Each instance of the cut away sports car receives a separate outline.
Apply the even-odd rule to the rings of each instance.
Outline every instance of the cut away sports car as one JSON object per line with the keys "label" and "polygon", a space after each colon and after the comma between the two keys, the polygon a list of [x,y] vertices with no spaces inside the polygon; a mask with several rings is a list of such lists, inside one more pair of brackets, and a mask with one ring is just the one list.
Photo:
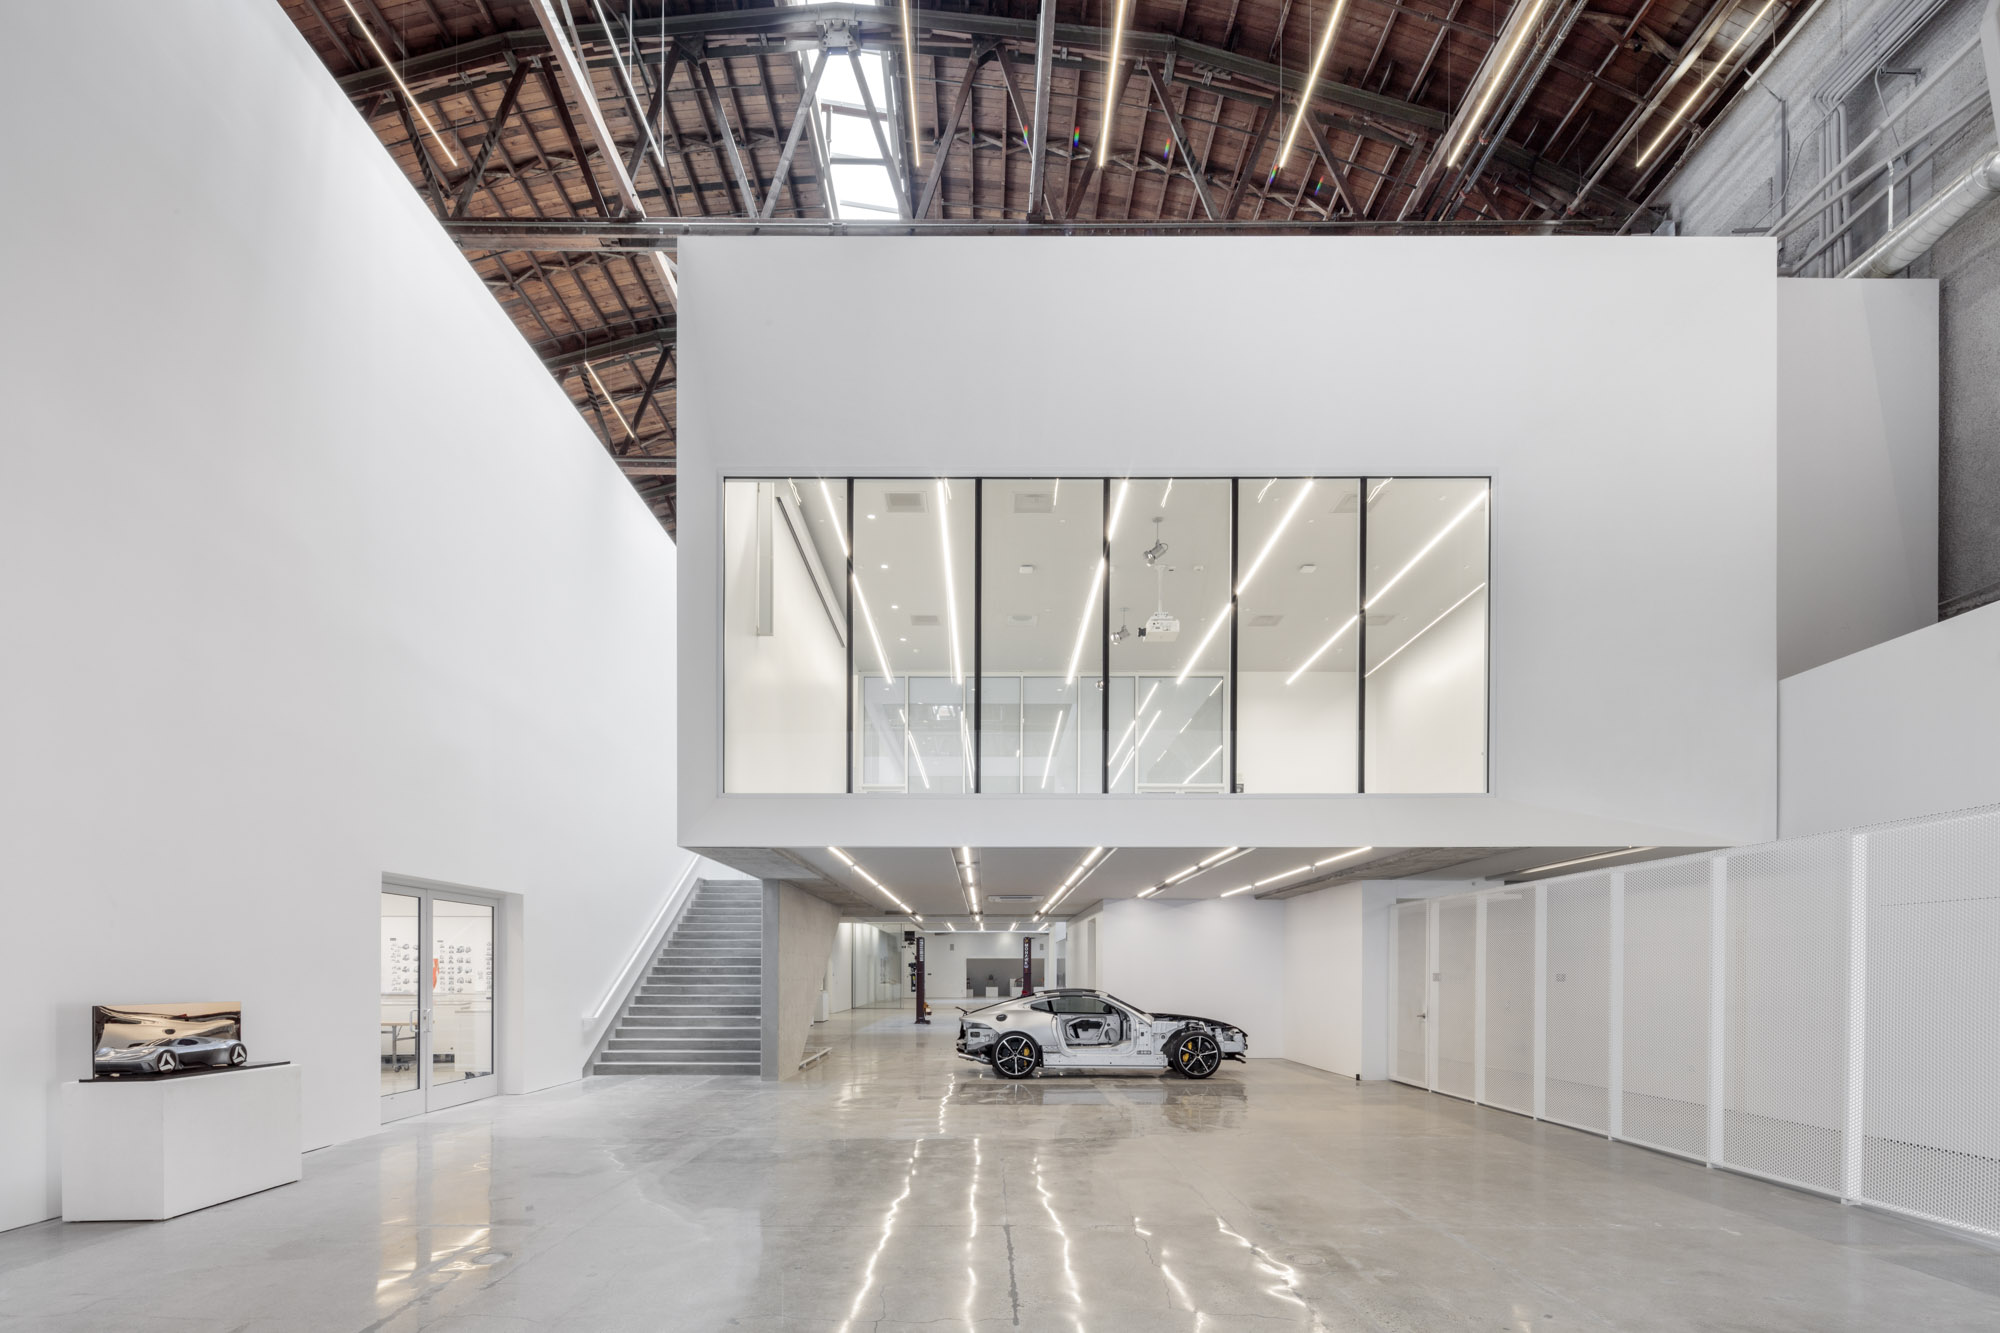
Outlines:
{"label": "cut away sports car", "polygon": [[1041,1070],[1156,1070],[1199,1079],[1212,1076],[1224,1058],[1244,1059],[1248,1039],[1242,1029],[1211,1019],[1179,1014],[1150,1013],[1099,990],[1059,988],[962,1012],[956,1048],[961,1057],[990,1065],[1002,1078],[1023,1079]]}
{"label": "cut away sports car", "polygon": [[104,1047],[96,1050],[93,1070],[104,1073],[136,1072],[151,1073],[169,1073],[183,1067],[205,1065],[243,1065],[248,1057],[242,1041],[233,1038],[186,1036],[157,1038],[121,1048]]}

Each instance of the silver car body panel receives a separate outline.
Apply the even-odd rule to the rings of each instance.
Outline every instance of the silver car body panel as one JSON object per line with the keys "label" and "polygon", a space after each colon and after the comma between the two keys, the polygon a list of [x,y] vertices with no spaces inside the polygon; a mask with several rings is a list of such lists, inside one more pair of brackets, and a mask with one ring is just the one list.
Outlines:
{"label": "silver car body panel", "polygon": [[[985,1064],[993,1045],[1005,1032],[1021,1032],[1033,1038],[1040,1050],[1044,1070],[1130,1070],[1165,1071],[1172,1039],[1190,1026],[1202,1028],[1213,1034],[1224,1055],[1241,1059],[1247,1051],[1247,1038],[1241,1030],[1219,1021],[1184,1015],[1152,1015],[1098,990],[1063,988],[962,1011],[961,1032],[956,1049],[962,1058]],[[1074,1012],[1090,1008],[1097,1012]]]}

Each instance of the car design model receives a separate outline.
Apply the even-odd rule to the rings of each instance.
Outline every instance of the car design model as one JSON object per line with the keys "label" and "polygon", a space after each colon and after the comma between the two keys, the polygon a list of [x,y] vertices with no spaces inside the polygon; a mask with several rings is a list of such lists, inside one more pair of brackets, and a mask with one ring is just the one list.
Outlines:
{"label": "car design model", "polygon": [[1059,988],[970,1010],[962,1010],[956,1049],[962,1058],[988,1064],[1003,1078],[1024,1080],[1040,1070],[1162,1070],[1198,1080],[1211,1076],[1225,1059],[1245,1059],[1248,1038],[1241,1028],[1212,1019],[1180,1014],[1150,1013],[1100,990],[1082,988]]}
{"label": "car design model", "polygon": [[247,1051],[242,1041],[228,1037],[180,1036],[157,1038],[135,1043],[123,1048],[99,1047],[94,1056],[94,1071],[102,1073],[138,1072],[164,1074],[189,1066],[241,1066],[247,1061]]}

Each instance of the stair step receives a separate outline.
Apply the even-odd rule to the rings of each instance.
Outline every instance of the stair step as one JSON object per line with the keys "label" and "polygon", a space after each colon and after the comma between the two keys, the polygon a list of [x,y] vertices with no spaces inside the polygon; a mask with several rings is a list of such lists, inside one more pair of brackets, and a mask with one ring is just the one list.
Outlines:
{"label": "stair step", "polygon": [[757,1045],[754,1041],[747,1043],[740,1037],[713,1039],[640,1039],[612,1038],[606,1050],[618,1052],[650,1052],[685,1056],[695,1054],[710,1058],[733,1058],[758,1059]]}
{"label": "stair step", "polygon": [[761,1062],[754,1061],[746,1063],[653,1062],[641,1064],[613,1063],[599,1063],[593,1067],[593,1073],[600,1075],[733,1075],[756,1076],[761,1075]]}
{"label": "stair step", "polygon": [[619,1019],[618,1035],[627,1035],[628,1031],[675,1032],[709,1030],[756,1030],[761,1023],[757,1015],[641,1014],[627,1013]]}
{"label": "stair step", "polygon": [[664,997],[636,1002],[629,1010],[629,1017],[761,1017],[760,1003]]}

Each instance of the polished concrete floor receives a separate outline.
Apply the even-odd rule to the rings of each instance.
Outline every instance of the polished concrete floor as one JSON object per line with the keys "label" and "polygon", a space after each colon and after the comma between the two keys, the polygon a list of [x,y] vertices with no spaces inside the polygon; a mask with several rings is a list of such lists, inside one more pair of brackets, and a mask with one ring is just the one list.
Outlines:
{"label": "polished concrete floor", "polygon": [[795,1083],[713,1078],[598,1078],[538,1095],[477,1102],[308,1156],[303,1183],[158,1224],[46,1224],[0,1235],[0,1327],[9,1330],[416,1330],[1000,1330],[1697,1330],[2000,1329],[2000,1251],[1923,1227],[1393,1085],[1360,1085],[1279,1061],[1232,1065],[1205,1084],[1138,1077],[1003,1082],[950,1056],[951,1023],[916,1030],[901,1009],[845,1013],[814,1031],[834,1052]]}

